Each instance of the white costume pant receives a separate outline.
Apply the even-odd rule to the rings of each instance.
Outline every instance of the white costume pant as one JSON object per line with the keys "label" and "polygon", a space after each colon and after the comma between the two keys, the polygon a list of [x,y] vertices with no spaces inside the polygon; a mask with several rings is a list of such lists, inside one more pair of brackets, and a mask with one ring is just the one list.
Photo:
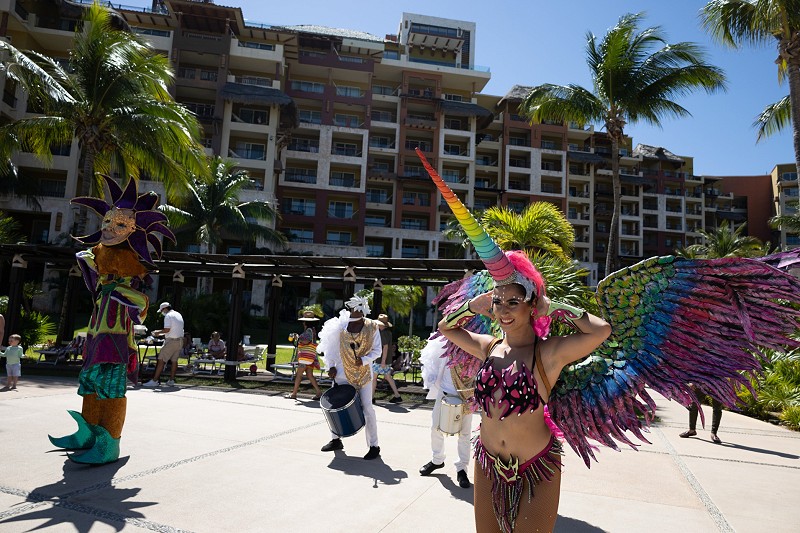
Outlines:
{"label": "white costume pant", "polygon": [[[444,463],[446,456],[444,448],[445,444],[445,436],[442,432],[438,430],[439,424],[440,407],[445,393],[440,392],[435,403],[432,416],[431,438],[432,460],[433,464],[440,464]],[[470,461],[470,440],[472,429],[472,413],[463,415],[461,430],[458,436],[458,443],[457,447],[458,455],[458,460],[455,464],[456,470],[467,470],[467,466]]]}
{"label": "white costume pant", "polygon": [[[358,390],[359,396],[361,400],[363,412],[365,420],[365,434],[368,447],[378,446],[377,421],[376,416],[372,402],[373,395],[372,386],[372,378],[367,383]],[[337,384],[350,384],[343,372],[337,374],[334,379]],[[341,437],[331,432],[332,439],[336,439]]]}

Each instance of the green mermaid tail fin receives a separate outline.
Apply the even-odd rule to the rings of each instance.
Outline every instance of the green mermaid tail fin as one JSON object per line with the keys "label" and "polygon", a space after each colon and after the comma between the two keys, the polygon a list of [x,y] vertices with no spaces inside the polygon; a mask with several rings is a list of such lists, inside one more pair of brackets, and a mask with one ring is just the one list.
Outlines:
{"label": "green mermaid tail fin", "polygon": [[73,434],[61,437],[56,437],[48,436],[52,444],[57,447],[70,450],[91,449],[95,443],[95,436],[91,429],[91,425],[86,422],[81,413],[71,410],[67,411],[78,424],[78,430]]}
{"label": "green mermaid tail fin", "polygon": [[91,426],[91,430],[94,435],[94,444],[88,451],[81,453],[69,454],[69,459],[74,462],[84,464],[93,464],[98,465],[110,463],[118,460],[120,451],[120,438],[114,439],[106,429],[101,426]]}

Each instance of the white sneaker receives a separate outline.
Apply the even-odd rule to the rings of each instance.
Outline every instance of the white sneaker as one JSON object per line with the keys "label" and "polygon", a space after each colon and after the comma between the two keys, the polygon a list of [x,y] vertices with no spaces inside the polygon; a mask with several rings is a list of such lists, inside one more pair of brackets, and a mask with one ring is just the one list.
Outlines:
{"label": "white sneaker", "polygon": [[166,382],[166,386],[171,387],[175,387],[175,383],[173,379],[172,381],[171,379]]}
{"label": "white sneaker", "polygon": [[143,384],[143,387],[149,388],[153,388],[161,386],[160,385],[160,383],[155,381],[151,379],[147,382]]}

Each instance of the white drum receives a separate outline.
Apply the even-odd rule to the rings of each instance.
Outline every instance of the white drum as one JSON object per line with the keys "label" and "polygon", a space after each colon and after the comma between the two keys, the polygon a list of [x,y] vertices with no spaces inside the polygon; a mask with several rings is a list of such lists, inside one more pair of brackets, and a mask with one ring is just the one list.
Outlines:
{"label": "white drum", "polygon": [[458,396],[445,395],[439,405],[439,419],[438,430],[443,433],[449,435],[455,435],[459,434],[462,428],[463,418],[463,412],[464,404],[462,399]]}

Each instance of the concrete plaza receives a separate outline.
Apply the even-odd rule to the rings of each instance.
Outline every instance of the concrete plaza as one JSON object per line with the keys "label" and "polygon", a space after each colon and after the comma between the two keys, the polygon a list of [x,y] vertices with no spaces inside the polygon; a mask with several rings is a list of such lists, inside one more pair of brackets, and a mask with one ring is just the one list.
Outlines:
{"label": "concrete plaza", "polygon": [[[380,403],[376,407],[382,455],[377,461],[363,461],[367,447],[362,433],[344,440],[345,450],[326,454],[319,449],[331,437],[318,404],[307,397],[296,402],[279,395],[182,386],[160,389],[130,389],[120,461],[95,468],[74,464],[48,443],[47,434],[58,436],[74,432],[75,426],[65,409],[81,410],[75,378],[23,377],[17,391],[0,391],[0,531],[7,533],[28,531],[85,532],[125,531],[194,532],[444,532],[473,530],[472,490],[461,489],[454,480],[455,437],[447,439],[448,465],[427,478],[417,472],[429,459],[430,405]],[[723,415],[720,446],[712,444],[705,429],[689,440],[677,437],[687,426],[687,410],[657,396],[659,420],[648,435],[653,444],[617,452],[603,448],[589,470],[572,450],[567,450],[557,532],[797,532],[800,519],[800,434],[727,411]]]}

